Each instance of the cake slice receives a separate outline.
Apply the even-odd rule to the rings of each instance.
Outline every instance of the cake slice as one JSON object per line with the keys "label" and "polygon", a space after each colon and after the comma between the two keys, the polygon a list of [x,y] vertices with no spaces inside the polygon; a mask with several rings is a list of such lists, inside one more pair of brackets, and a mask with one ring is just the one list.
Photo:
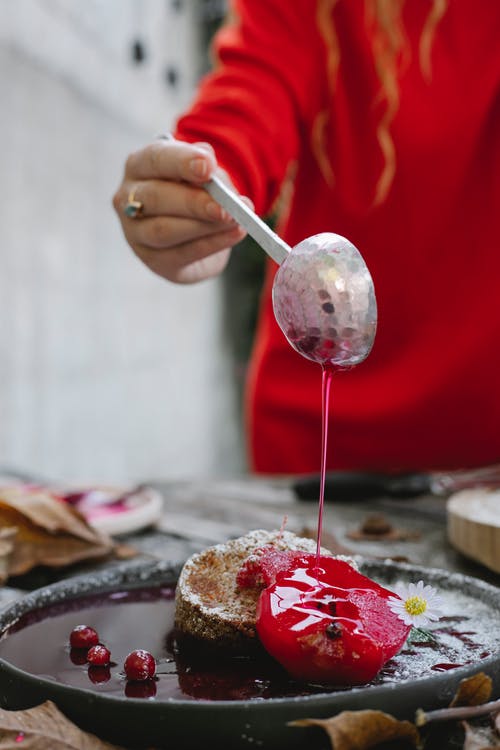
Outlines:
{"label": "cake slice", "polygon": [[[180,635],[189,636],[199,642],[244,652],[258,644],[256,629],[256,608],[262,589],[260,585],[239,586],[241,567],[251,576],[252,560],[258,561],[260,550],[271,546],[277,550],[295,550],[312,554],[316,552],[316,541],[302,538],[288,531],[275,531],[255,530],[242,537],[209,548],[192,556],[185,564],[180,575],[176,592],[176,608],[175,625]],[[320,552],[325,555],[332,554],[323,548]]]}

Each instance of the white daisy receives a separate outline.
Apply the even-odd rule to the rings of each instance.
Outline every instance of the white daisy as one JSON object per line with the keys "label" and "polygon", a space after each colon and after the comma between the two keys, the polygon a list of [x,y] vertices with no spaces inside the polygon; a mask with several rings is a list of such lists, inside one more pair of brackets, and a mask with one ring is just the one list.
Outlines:
{"label": "white daisy", "polygon": [[399,583],[395,586],[395,592],[398,596],[388,597],[389,608],[407,625],[417,627],[422,627],[428,624],[429,622],[438,620],[442,612],[442,608],[443,600],[432,586],[425,585],[421,579],[417,584],[411,583],[407,584]]}

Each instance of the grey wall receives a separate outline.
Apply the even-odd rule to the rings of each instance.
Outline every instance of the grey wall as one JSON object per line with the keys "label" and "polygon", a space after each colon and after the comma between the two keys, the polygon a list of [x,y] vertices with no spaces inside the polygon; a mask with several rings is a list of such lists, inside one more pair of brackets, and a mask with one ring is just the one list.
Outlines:
{"label": "grey wall", "polygon": [[[176,287],[153,276],[128,250],[111,207],[111,197],[118,183],[126,154],[169,127],[174,117],[189,101],[199,68],[200,54],[195,19],[196,0],[181,3],[151,0],[0,0],[0,176],[0,463],[63,479],[123,481],[152,477],[187,477],[233,473],[242,467],[229,366],[221,338],[219,281],[189,287]],[[130,44],[137,37],[144,41],[147,57],[141,65],[131,63]],[[180,74],[176,88],[165,84],[165,68],[174,65]]]}

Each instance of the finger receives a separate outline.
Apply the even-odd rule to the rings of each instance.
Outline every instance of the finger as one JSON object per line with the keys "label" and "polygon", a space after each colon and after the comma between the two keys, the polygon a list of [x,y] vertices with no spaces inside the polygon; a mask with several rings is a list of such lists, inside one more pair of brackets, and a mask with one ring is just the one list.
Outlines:
{"label": "finger", "polygon": [[159,251],[140,245],[134,245],[133,249],[142,262],[155,273],[171,281],[178,283],[193,283],[213,276],[222,271],[227,261],[230,249],[244,238],[246,232],[239,227],[212,235],[203,237],[189,243],[182,244],[167,250]]}
{"label": "finger", "polygon": [[196,145],[173,140],[158,140],[135,152],[127,158],[125,176],[132,180],[160,179],[185,180],[196,183],[201,183],[208,180],[216,168],[216,160],[212,150]]}
{"label": "finger", "polygon": [[125,208],[132,193],[135,200],[143,204],[141,217],[151,217],[163,215],[198,219],[202,221],[216,221],[231,222],[231,217],[204,189],[185,183],[157,180],[148,180],[133,184],[126,183],[119,192],[115,206],[120,213],[124,214]]}
{"label": "finger", "polygon": [[161,216],[150,217],[137,220],[132,220],[125,223],[125,233],[129,242],[155,250],[169,249],[182,244],[191,243],[205,237],[233,230],[238,225],[232,220],[229,226],[222,222],[215,222],[211,223],[179,217]]}
{"label": "finger", "polygon": [[202,149],[206,150],[212,154],[215,158],[215,151],[213,147],[210,143],[204,141],[200,141],[193,144],[195,146]]}

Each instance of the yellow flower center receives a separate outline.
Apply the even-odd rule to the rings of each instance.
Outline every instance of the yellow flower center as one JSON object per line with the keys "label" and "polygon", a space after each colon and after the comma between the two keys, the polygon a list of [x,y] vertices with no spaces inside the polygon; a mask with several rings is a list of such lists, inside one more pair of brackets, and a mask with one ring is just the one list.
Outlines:
{"label": "yellow flower center", "polygon": [[427,607],[427,602],[423,597],[419,596],[413,596],[408,598],[405,602],[405,608],[408,613],[413,616],[422,614],[426,611]]}

